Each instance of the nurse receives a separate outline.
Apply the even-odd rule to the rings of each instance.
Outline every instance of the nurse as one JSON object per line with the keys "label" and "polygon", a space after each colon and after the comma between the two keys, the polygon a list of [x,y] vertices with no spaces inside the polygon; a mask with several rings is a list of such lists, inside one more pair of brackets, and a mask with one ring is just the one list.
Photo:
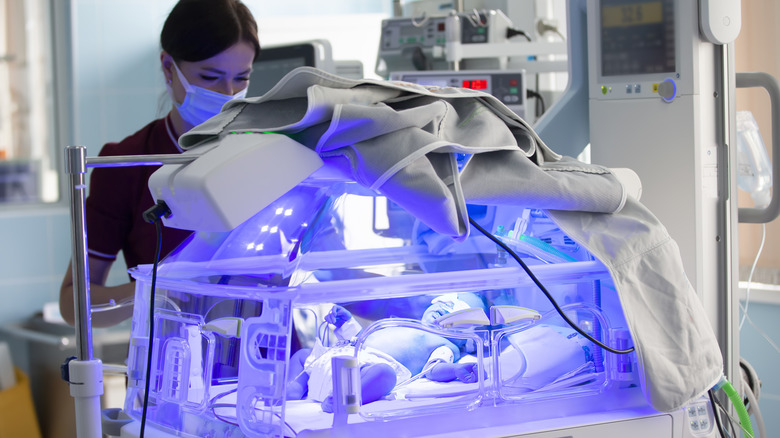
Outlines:
{"label": "nurse", "polygon": [[[155,120],[119,143],[108,143],[101,149],[100,156],[163,154],[177,154],[182,152],[178,145],[179,136],[219,112],[227,101],[245,96],[253,63],[260,51],[257,25],[249,9],[239,0],[179,0],[165,21],[161,34],[161,67],[173,105],[165,117]],[[105,285],[109,271],[120,250],[128,267],[152,263],[156,252],[156,226],[142,220],[142,213],[154,205],[147,185],[148,177],[159,167],[153,166],[130,167],[96,168],[91,175],[89,193],[86,203],[86,217],[91,298],[93,306],[113,302],[120,303],[134,297],[134,282],[109,287]],[[60,293],[60,309],[65,321],[74,324],[72,261],[62,282]],[[95,327],[114,325],[132,316],[132,306],[124,306],[112,311],[93,312],[92,321]],[[190,231],[168,228],[162,231],[162,258],[190,236]]]}

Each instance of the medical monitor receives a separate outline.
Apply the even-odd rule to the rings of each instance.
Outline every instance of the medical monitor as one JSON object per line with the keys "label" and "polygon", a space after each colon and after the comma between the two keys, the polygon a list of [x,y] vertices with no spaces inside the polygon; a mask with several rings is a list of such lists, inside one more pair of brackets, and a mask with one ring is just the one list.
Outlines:
{"label": "medical monitor", "polygon": [[602,1],[600,7],[601,29],[601,76],[609,76],[666,73],[674,72],[676,68],[676,59],[674,33],[675,14],[672,0],[645,1],[641,2],[621,0]]}
{"label": "medical monitor", "polygon": [[664,86],[669,88],[666,97],[670,100],[679,95],[692,92],[693,76],[685,61],[694,55],[692,45],[683,43],[691,33],[698,34],[698,26],[692,29],[690,11],[681,4],[672,0],[599,0],[588,3],[589,50],[592,54],[590,58],[590,99],[606,100],[644,98],[657,98],[660,91],[665,92]]}
{"label": "medical monitor", "polygon": [[256,97],[265,94],[285,75],[296,68],[304,66],[310,66],[328,71],[332,68],[331,47],[325,40],[312,41],[272,47],[262,47],[258,58],[253,65],[253,70],[250,76],[250,82],[247,93],[247,97]]}

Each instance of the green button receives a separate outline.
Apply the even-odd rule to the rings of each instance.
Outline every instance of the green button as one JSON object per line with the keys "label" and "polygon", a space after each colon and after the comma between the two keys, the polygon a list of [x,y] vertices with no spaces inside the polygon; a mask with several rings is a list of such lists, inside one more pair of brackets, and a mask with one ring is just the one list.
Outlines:
{"label": "green button", "polygon": [[602,86],[601,89],[602,94],[605,95],[607,94],[608,90],[609,89],[605,86]]}
{"label": "green button", "polygon": [[510,94],[517,94],[518,92],[518,88],[516,87],[510,87],[509,90]]}

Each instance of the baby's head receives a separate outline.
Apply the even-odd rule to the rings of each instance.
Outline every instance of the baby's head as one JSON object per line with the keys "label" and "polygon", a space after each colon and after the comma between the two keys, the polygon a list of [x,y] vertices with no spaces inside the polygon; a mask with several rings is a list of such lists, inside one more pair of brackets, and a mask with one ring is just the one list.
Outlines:
{"label": "baby's head", "polygon": [[[433,299],[430,306],[426,309],[421,320],[424,324],[436,325],[436,320],[443,316],[454,312],[472,308],[480,308],[484,309],[485,305],[482,299],[479,295],[472,293],[453,293],[439,296]],[[471,354],[476,352],[476,346],[473,340],[460,338],[447,338],[464,354]]]}
{"label": "baby's head", "polygon": [[444,315],[454,312],[471,308],[485,308],[484,302],[480,296],[474,293],[451,293],[438,296],[431,301],[431,305],[426,309],[421,319],[422,322],[428,324],[434,324],[437,319]]}

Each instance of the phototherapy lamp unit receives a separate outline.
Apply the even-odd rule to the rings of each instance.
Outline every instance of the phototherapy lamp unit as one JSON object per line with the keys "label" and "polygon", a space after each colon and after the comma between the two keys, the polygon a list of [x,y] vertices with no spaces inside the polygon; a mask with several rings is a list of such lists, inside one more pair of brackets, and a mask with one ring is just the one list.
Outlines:
{"label": "phototherapy lamp unit", "polygon": [[[667,309],[639,309],[624,292],[627,281],[600,247],[572,226],[578,216],[552,208],[543,194],[525,206],[505,201],[461,204],[464,194],[453,188],[455,231],[449,236],[421,217],[446,208],[431,185],[416,186],[414,178],[365,184],[374,169],[344,163],[370,163],[372,153],[347,140],[353,135],[382,130],[367,117],[346,118],[347,108],[339,105],[340,129],[328,129],[319,108],[305,107],[320,95],[339,95],[345,105],[371,92],[389,96],[383,101],[400,108],[438,96],[406,82],[350,81],[313,70],[296,70],[269,94],[290,94],[290,99],[269,102],[267,96],[227,105],[222,114],[187,134],[188,151],[176,156],[85,158],[83,147],[69,147],[67,165],[71,180],[76,321],[80,355],[65,366],[76,405],[78,436],[165,437],[525,436],[538,438],[620,436],[684,438],[719,436],[718,409],[704,391],[657,387],[648,364],[658,364],[644,331],[635,322]],[[496,100],[467,92],[447,101],[456,112],[484,104],[472,117],[488,124],[495,118],[528,148],[523,151],[541,167],[566,163],[586,181],[621,188],[612,172],[599,172],[599,167],[569,162],[552,151],[574,156],[590,142],[595,163],[634,169],[642,180],[642,198],[680,244],[678,281],[688,276],[710,321],[714,344],[725,374],[738,388],[732,258],[737,211],[728,196],[735,180],[726,164],[733,153],[718,145],[730,144],[735,80],[731,47],[733,28],[709,24],[740,15],[716,2],[590,0],[568,2],[570,84],[569,93],[530,130]],[[163,165],[150,180],[151,193],[168,208],[152,220],[197,232],[163,261],[130,269],[136,288],[124,410],[100,414],[102,363],[92,355],[84,203],[87,166]],[[445,148],[430,159],[432,172],[448,187],[461,177],[464,191],[491,191],[478,183],[492,175],[481,156]],[[311,123],[272,131],[233,128],[250,111],[262,112],[264,107],[299,116]],[[376,401],[362,404],[361,372],[378,361],[393,368],[397,383]],[[302,364],[291,359],[300,346],[314,349],[307,365],[309,397],[295,396],[290,387]],[[360,326],[348,334],[325,319],[335,303],[349,310]],[[432,380],[430,370],[441,362],[473,371],[470,377]],[[645,214],[635,195],[624,195],[619,207],[635,215]],[[656,176],[697,179],[659,190]],[[616,242],[647,231],[617,228]],[[310,362],[334,350],[343,351],[318,368]],[[638,50],[641,35],[653,36],[653,50]],[[329,410],[315,394],[323,389],[333,397]],[[661,411],[666,393],[683,395]],[[683,317],[669,320],[690,334]],[[447,348],[427,351],[431,338]],[[716,382],[734,399],[732,385]],[[420,189],[400,196],[398,186]],[[472,177],[479,162],[488,173]],[[588,213],[590,218],[608,219],[611,214]],[[656,275],[660,285],[675,273]],[[316,381],[315,367],[326,374]]]}

